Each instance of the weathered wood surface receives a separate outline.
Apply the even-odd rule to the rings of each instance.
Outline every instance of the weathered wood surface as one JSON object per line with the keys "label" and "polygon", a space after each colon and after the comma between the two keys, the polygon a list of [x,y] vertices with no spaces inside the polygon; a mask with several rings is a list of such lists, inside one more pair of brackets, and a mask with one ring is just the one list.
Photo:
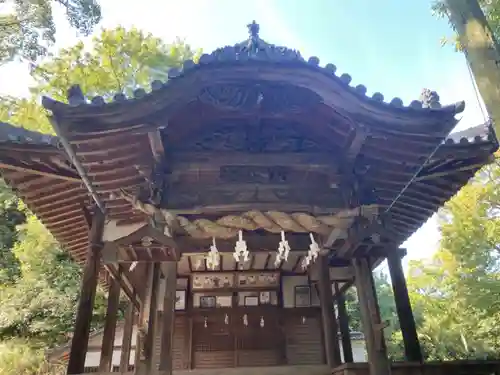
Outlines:
{"label": "weathered wood surface", "polygon": [[174,367],[173,364],[173,344],[175,321],[175,308],[176,296],[177,274],[177,262],[167,262],[164,268],[165,276],[165,290],[163,304],[163,314],[162,318],[163,322],[162,327],[161,352],[159,367],[159,375],[171,375]]}
{"label": "weathered wood surface", "polygon": [[355,259],[353,262],[356,277],[355,282],[359,300],[361,317],[367,352],[370,370],[370,375],[391,375],[390,363],[388,358],[383,329],[384,327],[380,317],[380,313],[374,284],[372,272],[368,259]]}
{"label": "weathered wood surface", "polygon": [[387,262],[390,274],[392,287],[394,295],[397,312],[403,338],[406,360],[413,362],[422,362],[423,358],[416,327],[415,321],[409,296],[405,276],[403,270],[401,257],[398,251],[388,252]]}
{"label": "weathered wood surface", "polygon": [[338,321],[341,339],[342,345],[343,354],[344,362],[349,363],[353,363],[353,353],[351,339],[350,335],[349,320],[349,316],[346,307],[345,294],[340,291],[339,285],[336,281],[334,285],[335,290],[335,294],[337,297]]}
{"label": "weathered wood surface", "polygon": [[118,317],[117,315],[118,311],[120,294],[120,286],[118,281],[112,278],[108,295],[107,307],[103,335],[99,368],[100,373],[112,370],[112,364],[113,350],[115,338],[116,325]]}
{"label": "weathered wood surface", "polygon": [[129,303],[126,310],[125,314],[125,318],[121,349],[120,361],[119,372],[127,372],[130,362],[130,358],[132,342],[133,326],[135,318],[135,309],[133,304]]}
{"label": "weathered wood surface", "polygon": [[102,244],[101,242],[105,220],[105,214],[97,208],[92,218],[92,224],[88,236],[89,245],[86,263],[83,273],[79,301],[77,307],[77,311],[67,370],[67,374],[77,374],[83,372],[84,368],[94,304],[95,297],[100,265],[100,251]]}
{"label": "weathered wood surface", "polygon": [[333,299],[329,274],[328,259],[326,255],[320,255],[317,260],[319,263],[319,295],[321,307],[322,324],[325,350],[327,363],[331,368],[334,368],[341,364],[341,360],[339,344],[337,337],[338,328],[333,303]]}

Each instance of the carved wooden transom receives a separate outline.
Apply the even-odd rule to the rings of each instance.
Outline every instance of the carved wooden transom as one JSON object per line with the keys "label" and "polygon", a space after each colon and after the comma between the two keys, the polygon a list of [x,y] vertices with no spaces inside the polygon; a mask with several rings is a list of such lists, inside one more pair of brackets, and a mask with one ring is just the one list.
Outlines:
{"label": "carved wooden transom", "polygon": [[286,84],[263,84],[252,82],[244,82],[236,84],[224,84],[214,85],[203,89],[199,96],[199,100],[202,102],[224,110],[255,111],[261,114],[270,114],[268,113],[280,114],[307,109],[321,102],[321,97],[315,93],[307,89]]}
{"label": "carved wooden transom", "polygon": [[306,130],[304,125],[288,121],[268,120],[255,121],[240,119],[242,120],[226,120],[213,124],[206,124],[190,138],[178,144],[170,144],[173,151],[224,151],[247,152],[260,152],[264,153],[277,152],[311,152],[332,151],[328,140],[313,136],[311,131]]}

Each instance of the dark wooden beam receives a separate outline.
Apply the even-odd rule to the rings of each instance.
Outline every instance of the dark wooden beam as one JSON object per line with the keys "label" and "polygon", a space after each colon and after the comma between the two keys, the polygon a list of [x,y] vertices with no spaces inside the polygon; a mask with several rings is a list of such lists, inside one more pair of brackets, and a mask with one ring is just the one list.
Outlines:
{"label": "dark wooden beam", "polygon": [[336,320],[334,314],[333,298],[332,294],[331,283],[329,277],[329,271],[328,260],[326,256],[320,255],[317,260],[319,263],[319,280],[318,284],[319,288],[319,294],[321,307],[322,325],[324,336],[324,343],[327,362],[330,369],[332,369],[340,365],[341,361],[339,343],[337,336],[338,329]]}
{"label": "dark wooden beam", "polygon": [[105,221],[105,214],[97,208],[93,214],[91,228],[89,232],[89,245],[85,267],[84,267],[79,301],[77,307],[77,311],[67,370],[68,375],[84,373],[84,369],[94,303],[100,265],[100,256],[99,252],[102,244],[102,238]]}
{"label": "dark wooden beam", "polygon": [[7,157],[2,157],[0,160],[0,168],[5,169],[22,172],[29,174],[35,174],[41,176],[49,177],[55,179],[81,183],[82,181],[78,174],[69,172],[69,171],[57,169],[51,169],[45,166],[41,165],[29,165]]}
{"label": "dark wooden beam", "polygon": [[112,364],[113,350],[115,338],[116,325],[118,316],[117,316],[119,304],[120,292],[120,288],[119,281],[112,277],[110,279],[110,286],[108,294],[108,300],[101,349],[101,353],[99,367],[99,372],[112,372]]}
{"label": "dark wooden beam", "polygon": [[125,294],[134,305],[137,310],[140,306],[140,300],[138,296],[135,292],[137,284],[133,282],[133,281],[130,277],[130,273],[123,269],[118,273],[119,266],[115,264],[105,264],[104,268],[117,280]]}
{"label": "dark wooden beam", "polygon": [[354,223],[352,227],[348,231],[348,238],[345,242],[335,253],[336,256],[342,258],[346,258],[353,255],[353,253],[360,244],[367,238],[375,234],[379,235],[380,239],[384,238],[388,238],[392,239],[393,235],[390,233],[389,228],[392,223],[386,218],[383,222],[380,218],[371,222],[365,219],[362,219]]}
{"label": "dark wooden beam", "polygon": [[339,325],[342,344],[344,363],[353,363],[353,355],[349,324],[349,318],[346,307],[346,303],[344,295],[340,290],[339,285],[335,281],[334,286],[337,303],[338,311],[338,321]]}
{"label": "dark wooden beam", "polygon": [[493,161],[495,156],[489,154],[489,157],[486,157],[463,160],[448,168],[441,168],[437,170],[429,171],[424,170],[413,180],[416,182],[425,181],[440,178],[449,175],[455,175],[459,172],[474,170],[476,170]]}
{"label": "dark wooden beam", "polygon": [[141,367],[140,363],[144,360],[144,344],[147,331],[150,306],[152,292],[153,276],[153,272],[154,264],[150,263],[146,263],[144,270],[144,283],[143,287],[140,291],[141,299],[141,303],[138,316],[137,329],[136,344],[135,359],[134,364],[135,362],[134,374],[141,375]]}
{"label": "dark wooden beam", "polygon": [[356,127],[352,129],[351,133],[348,137],[347,143],[345,149],[345,154],[344,152],[346,158],[349,162],[349,168],[348,172],[352,172],[352,165],[354,164],[355,160],[359,153],[364,143],[368,136],[368,134],[366,130],[360,127]]}
{"label": "dark wooden beam", "polygon": [[374,284],[372,271],[368,259],[364,258],[358,258],[353,260],[355,272],[355,280],[359,303],[367,353],[370,371],[370,375],[386,375],[391,373],[391,366],[387,355],[387,351],[383,332],[384,326],[381,321],[379,308]]}
{"label": "dark wooden beam", "polygon": [[338,170],[336,163],[336,158],[334,154],[322,153],[286,153],[264,154],[257,154],[238,152],[219,152],[215,153],[199,152],[178,152],[174,155],[173,166],[173,176],[190,171],[197,171],[202,172],[211,171],[218,172],[222,166],[278,166],[287,167],[309,171],[319,171],[332,174],[336,174]]}
{"label": "dark wooden beam", "polygon": [[135,314],[135,309],[133,303],[129,303],[126,310],[125,315],[124,329],[123,332],[121,350],[119,371],[122,373],[128,372],[130,361],[130,356],[132,340],[133,329]]}
{"label": "dark wooden beam", "polygon": [[391,277],[391,282],[395,299],[395,303],[402,333],[406,360],[412,362],[423,362],[423,357],[417,333],[416,326],[406,283],[406,281],[401,261],[401,257],[398,251],[389,251],[387,258],[388,266]]}
{"label": "dark wooden beam", "polygon": [[255,210],[258,211],[276,211],[293,213],[296,212],[307,212],[316,215],[331,215],[339,212],[341,206],[337,204],[331,206],[327,205],[322,202],[321,205],[283,201],[279,202],[257,202],[253,201],[251,202],[216,204],[210,204],[194,205],[190,207],[185,207],[181,208],[171,207],[167,205],[163,207],[173,214],[178,215],[211,215],[234,214]]}
{"label": "dark wooden beam", "polygon": [[177,274],[177,262],[168,262],[165,266],[165,293],[163,303],[163,323],[161,343],[161,353],[159,367],[159,375],[172,375],[173,367],[173,337],[175,325],[175,306],[176,296]]}
{"label": "dark wooden beam", "polygon": [[161,163],[163,161],[164,155],[164,146],[162,140],[161,133],[160,129],[155,129],[153,130],[152,130],[148,133],[148,137],[153,157],[157,163]]}
{"label": "dark wooden beam", "polygon": [[[324,181],[321,185],[308,182],[294,183],[235,183],[231,182],[212,184],[203,181],[196,184],[189,182],[172,185],[165,194],[163,207],[175,213],[195,213],[195,209],[204,211],[199,213],[208,213],[215,208],[219,211],[234,212],[248,210],[251,205],[268,210],[283,211],[293,209],[297,211],[302,211],[307,207],[306,211],[322,210],[339,211],[345,206],[343,198],[338,188]],[[306,174],[303,179],[307,179]]]}
{"label": "dark wooden beam", "polygon": [[264,266],[264,270],[267,270],[270,262],[272,258],[272,257],[271,253],[269,253],[266,258],[265,264]]}
{"label": "dark wooden beam", "polygon": [[161,274],[160,263],[155,263],[150,265],[148,275],[148,287],[145,291],[143,309],[144,311],[141,310],[140,319],[141,324],[139,329],[141,337],[141,346],[137,345],[138,350],[140,350],[139,361],[136,362],[136,373],[140,375],[152,375],[154,371],[154,356],[155,340],[158,310],[158,294]]}

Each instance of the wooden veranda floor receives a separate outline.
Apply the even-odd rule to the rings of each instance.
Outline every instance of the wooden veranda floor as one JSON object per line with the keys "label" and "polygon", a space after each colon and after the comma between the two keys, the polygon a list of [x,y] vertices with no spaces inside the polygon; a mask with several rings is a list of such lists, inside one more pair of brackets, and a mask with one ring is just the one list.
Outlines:
{"label": "wooden veranda floor", "polygon": [[[173,371],[174,375],[284,375],[369,375],[368,363],[352,363],[350,364],[345,364],[333,370],[329,370],[327,366],[323,365],[297,366],[250,367],[244,367],[220,369],[205,369],[183,370]],[[417,363],[401,362],[393,363],[392,370],[392,375],[500,375],[500,361],[451,361],[447,362],[433,362],[422,364]],[[102,375],[115,375],[120,374],[117,372],[109,373],[96,373]],[[127,372],[126,375],[133,375],[133,372]]]}

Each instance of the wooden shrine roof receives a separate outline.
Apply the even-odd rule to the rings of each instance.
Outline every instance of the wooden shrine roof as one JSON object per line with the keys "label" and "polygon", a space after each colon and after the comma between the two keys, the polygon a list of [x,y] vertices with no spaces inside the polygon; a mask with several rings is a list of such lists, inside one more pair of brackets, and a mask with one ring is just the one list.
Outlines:
{"label": "wooden shrine roof", "polygon": [[[39,218],[60,243],[68,249],[73,257],[80,263],[84,263],[88,240],[88,218],[87,209],[92,205],[92,199],[64,152],[58,145],[58,138],[28,131],[2,122],[0,126],[0,173],[5,180]],[[393,203],[390,208],[399,242],[403,242],[464,185],[474,174],[480,168],[490,160],[492,152],[496,151],[497,143],[490,127],[481,125],[464,133],[455,133],[445,141],[403,193],[392,203],[384,194],[384,190],[380,188],[378,202],[383,207]],[[144,219],[143,214],[134,210],[130,203],[118,197],[110,197],[106,206],[115,208],[123,217]],[[387,181],[388,190],[392,182]]]}
{"label": "wooden shrine roof", "polygon": [[[87,249],[88,211],[94,201],[61,144],[64,139],[74,151],[77,160],[107,212],[107,217],[118,225],[134,224],[145,221],[146,215],[129,199],[147,193],[146,201],[192,221],[216,221],[224,215],[241,215],[253,210],[266,213],[281,211],[291,216],[305,214],[314,219],[362,206],[377,205],[380,213],[391,219],[392,239],[401,244],[469,180],[477,170],[487,163],[498,146],[491,127],[487,125],[450,135],[457,122],[456,115],[464,109],[464,102],[442,107],[436,93],[425,89],[420,99],[405,107],[398,97],[387,103],[379,92],[367,97],[364,85],[350,86],[351,78],[348,74],[337,75],[333,63],[321,67],[317,57],[305,59],[296,51],[266,43],[258,36],[258,26],[251,23],[249,40],[201,56],[199,62],[186,61],[181,69],[170,69],[167,82],[153,81],[150,93],[138,88],[131,99],[120,93],[111,98],[95,97],[88,101],[77,85],[69,90],[67,104],[43,97],[43,104],[51,112],[61,138],[30,132],[5,124],[0,124],[0,174],[78,262],[84,262]],[[180,234],[207,240],[213,235],[200,229],[195,236],[183,226]],[[360,251],[377,249],[376,243],[360,244]],[[261,262],[267,268],[268,260],[262,257]],[[255,195],[256,184],[261,190]]]}

